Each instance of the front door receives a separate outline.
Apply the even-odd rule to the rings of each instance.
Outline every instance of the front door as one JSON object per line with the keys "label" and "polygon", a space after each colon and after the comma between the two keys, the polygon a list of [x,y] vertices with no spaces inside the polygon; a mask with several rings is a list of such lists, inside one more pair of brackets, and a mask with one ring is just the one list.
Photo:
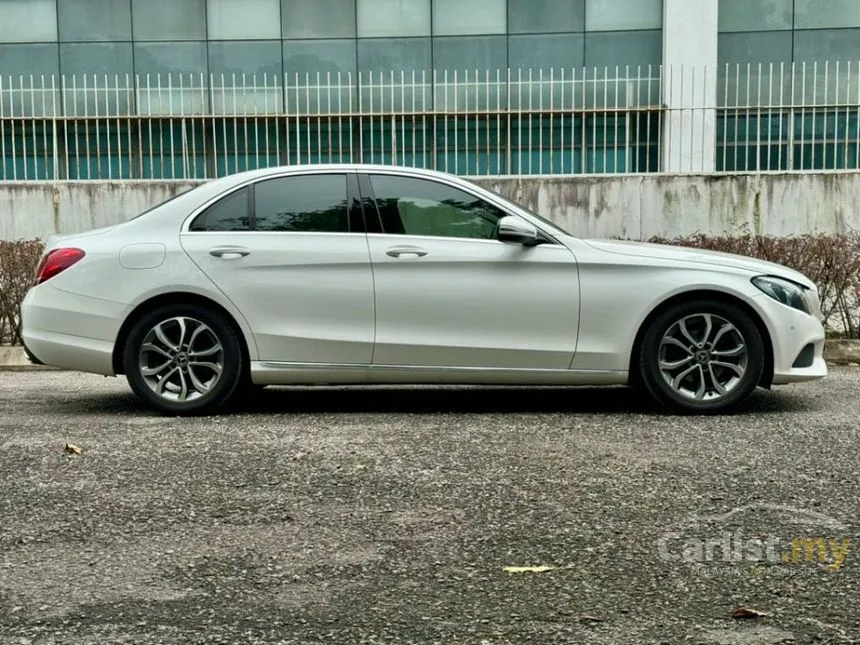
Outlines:
{"label": "front door", "polygon": [[370,365],[374,331],[374,291],[367,242],[357,204],[353,206],[348,187],[355,183],[355,175],[334,172],[291,175],[264,179],[224,197],[198,216],[182,237],[182,245],[194,261],[224,294],[241,310],[252,329],[261,360],[291,363]]}
{"label": "front door", "polygon": [[529,247],[501,242],[496,238],[498,221],[508,213],[469,192],[439,180],[378,172],[362,178],[368,223],[368,236],[376,293],[376,340],[372,364],[380,366],[405,366],[522,369],[568,369],[576,346],[579,310],[578,270],[572,253],[560,244],[550,243]]}

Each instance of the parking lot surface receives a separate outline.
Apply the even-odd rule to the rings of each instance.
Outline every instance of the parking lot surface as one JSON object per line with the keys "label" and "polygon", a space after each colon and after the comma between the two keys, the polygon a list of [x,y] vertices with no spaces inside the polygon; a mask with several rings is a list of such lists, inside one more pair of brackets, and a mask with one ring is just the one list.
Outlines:
{"label": "parking lot surface", "polygon": [[661,416],[639,394],[627,388],[369,388],[273,389],[220,417],[181,419],[156,416],[138,403],[122,380],[51,371],[0,373],[0,644],[249,643],[701,644],[852,643],[860,640],[860,501],[858,421],[860,414],[860,369],[835,367],[826,381],[758,392],[738,416],[709,418]]}

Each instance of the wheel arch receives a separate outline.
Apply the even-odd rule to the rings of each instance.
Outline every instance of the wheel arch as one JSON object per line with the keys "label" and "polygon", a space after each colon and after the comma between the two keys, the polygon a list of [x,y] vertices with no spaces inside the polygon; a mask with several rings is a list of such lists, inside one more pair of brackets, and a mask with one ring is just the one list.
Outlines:
{"label": "wheel arch", "polygon": [[637,363],[642,341],[646,331],[656,317],[673,306],[692,300],[706,300],[717,301],[735,306],[747,314],[756,326],[761,336],[764,346],[765,363],[759,385],[766,388],[770,387],[772,383],[774,370],[774,351],[771,336],[766,324],[758,312],[744,300],[726,292],[706,289],[697,289],[676,294],[661,302],[650,311],[638,328],[631,350],[628,367],[629,380],[631,384],[636,384],[640,379]]}
{"label": "wheel arch", "polygon": [[250,370],[250,353],[247,338],[241,327],[233,315],[224,307],[210,298],[191,292],[170,292],[151,297],[137,305],[128,315],[121,326],[114,344],[112,356],[112,365],[115,375],[124,374],[123,357],[124,349],[130,333],[135,323],[148,312],[158,307],[170,305],[185,304],[191,304],[208,308],[223,316],[240,340],[239,344],[246,370]]}

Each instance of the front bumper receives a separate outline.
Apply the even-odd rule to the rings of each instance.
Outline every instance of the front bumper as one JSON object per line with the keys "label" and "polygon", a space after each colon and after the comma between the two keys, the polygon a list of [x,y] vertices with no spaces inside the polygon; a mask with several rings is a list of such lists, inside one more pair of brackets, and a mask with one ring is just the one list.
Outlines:
{"label": "front bumper", "polygon": [[753,299],[753,303],[760,312],[767,326],[773,348],[773,375],[771,384],[778,385],[821,379],[827,376],[828,370],[824,357],[825,331],[821,321],[816,317],[783,305],[763,293]]}

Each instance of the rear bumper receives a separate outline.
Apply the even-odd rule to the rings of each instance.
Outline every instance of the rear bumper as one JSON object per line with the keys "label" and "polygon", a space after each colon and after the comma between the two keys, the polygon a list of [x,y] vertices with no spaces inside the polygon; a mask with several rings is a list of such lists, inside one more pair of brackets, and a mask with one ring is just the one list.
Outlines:
{"label": "rear bumper", "polygon": [[30,290],[25,297],[21,309],[22,337],[26,355],[33,364],[107,375],[113,375],[113,354],[114,340],[118,332],[118,321],[122,319],[123,306],[118,303],[69,293],[45,284]]}
{"label": "rear bumper", "polygon": [[27,358],[32,364],[37,365],[45,365],[45,363],[40,360],[35,355],[30,349],[25,342],[23,346],[24,351]]}

